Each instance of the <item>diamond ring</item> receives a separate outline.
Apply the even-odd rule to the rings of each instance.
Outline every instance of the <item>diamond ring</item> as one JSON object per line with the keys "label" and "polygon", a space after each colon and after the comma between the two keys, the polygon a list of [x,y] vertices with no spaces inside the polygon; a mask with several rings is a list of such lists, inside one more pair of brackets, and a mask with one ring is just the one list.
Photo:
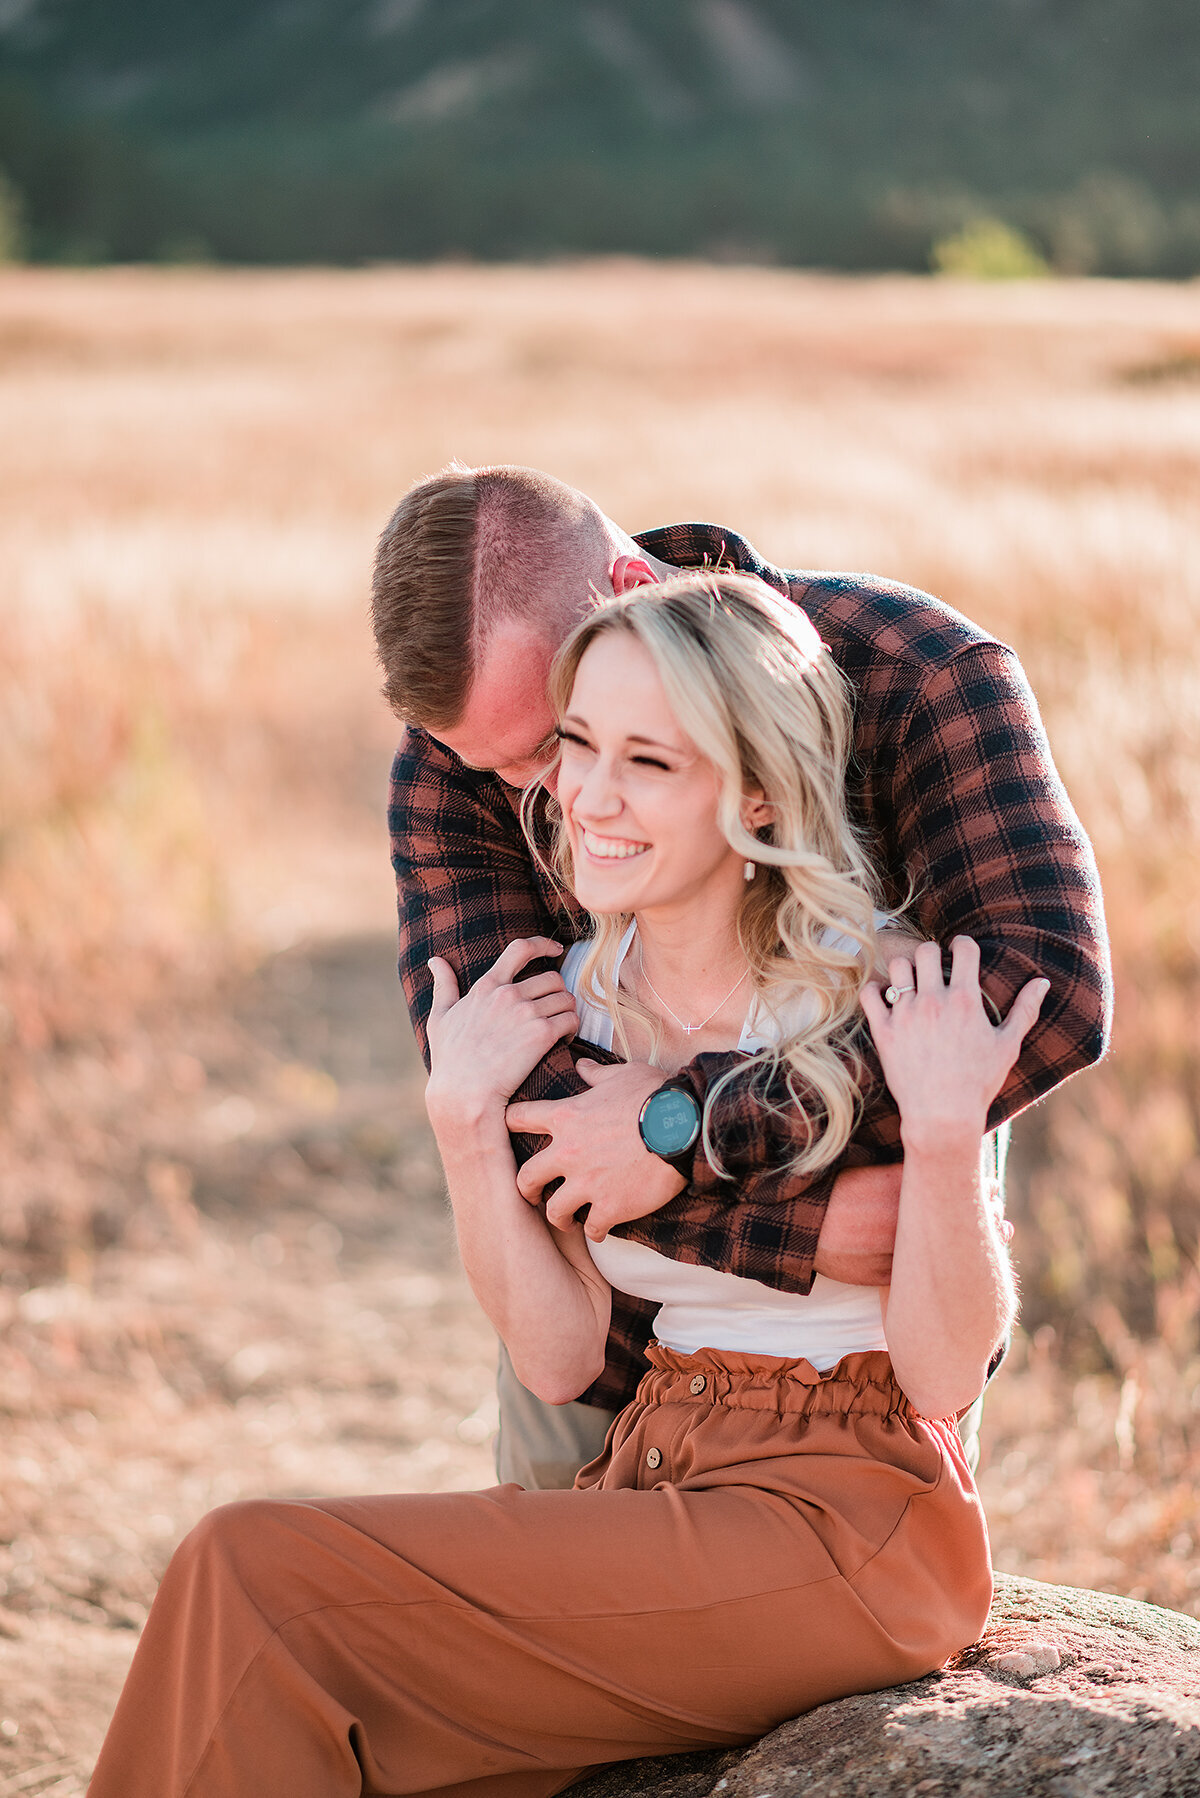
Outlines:
{"label": "diamond ring", "polygon": [[890,984],[884,991],[884,999],[889,1006],[894,1005],[900,996],[917,991],[914,986],[906,986],[898,987]]}

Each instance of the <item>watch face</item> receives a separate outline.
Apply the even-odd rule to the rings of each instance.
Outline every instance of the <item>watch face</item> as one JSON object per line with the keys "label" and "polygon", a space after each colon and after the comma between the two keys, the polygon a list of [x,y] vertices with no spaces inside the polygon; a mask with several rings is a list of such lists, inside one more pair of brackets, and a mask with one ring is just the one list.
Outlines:
{"label": "watch face", "polygon": [[676,1090],[667,1090],[654,1093],[647,1103],[642,1116],[642,1135],[647,1147],[655,1154],[667,1157],[680,1155],[693,1145],[699,1132],[700,1120],[696,1102],[689,1093]]}

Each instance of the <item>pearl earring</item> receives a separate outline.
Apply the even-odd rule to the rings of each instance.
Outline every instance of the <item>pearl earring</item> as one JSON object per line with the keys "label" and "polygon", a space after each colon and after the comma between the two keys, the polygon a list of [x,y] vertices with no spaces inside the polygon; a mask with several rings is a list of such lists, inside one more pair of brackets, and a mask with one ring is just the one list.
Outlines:
{"label": "pearl earring", "polygon": [[743,875],[744,880],[748,883],[754,880],[756,873],[756,865],[752,860],[747,859],[744,864]]}

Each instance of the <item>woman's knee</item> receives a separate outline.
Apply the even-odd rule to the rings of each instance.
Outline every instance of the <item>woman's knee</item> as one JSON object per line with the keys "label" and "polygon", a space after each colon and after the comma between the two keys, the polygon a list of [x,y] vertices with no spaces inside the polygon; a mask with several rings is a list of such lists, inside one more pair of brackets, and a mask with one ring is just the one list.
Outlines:
{"label": "woman's knee", "polygon": [[183,1539],[177,1552],[187,1551],[194,1554],[235,1552],[275,1535],[284,1515],[294,1507],[284,1502],[259,1499],[250,1499],[223,1504],[206,1513]]}
{"label": "woman's knee", "polygon": [[298,1506],[284,1502],[256,1499],[227,1503],[207,1513],[182,1540],[172,1558],[164,1583],[195,1583],[212,1594],[231,1584],[261,1602],[269,1597],[270,1590],[286,1584],[290,1572],[301,1560],[301,1542],[294,1515]]}

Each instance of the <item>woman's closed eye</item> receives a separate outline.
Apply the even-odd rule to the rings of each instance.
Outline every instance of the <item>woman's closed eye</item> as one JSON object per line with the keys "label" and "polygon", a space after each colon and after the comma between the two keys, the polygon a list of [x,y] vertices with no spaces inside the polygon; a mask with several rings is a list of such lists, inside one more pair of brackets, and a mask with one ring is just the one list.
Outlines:
{"label": "woman's closed eye", "polygon": [[[593,743],[580,733],[566,726],[558,726],[555,734],[562,745],[564,754],[580,754],[593,755],[598,753]],[[661,757],[641,751],[631,751],[625,758],[631,765],[648,768],[661,772],[675,772],[674,764]]]}

